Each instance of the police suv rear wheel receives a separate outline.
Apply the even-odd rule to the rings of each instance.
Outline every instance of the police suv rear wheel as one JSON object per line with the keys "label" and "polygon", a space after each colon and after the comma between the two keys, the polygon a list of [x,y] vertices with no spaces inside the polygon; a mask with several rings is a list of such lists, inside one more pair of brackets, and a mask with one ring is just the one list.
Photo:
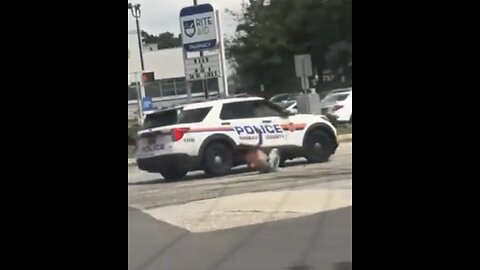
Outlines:
{"label": "police suv rear wheel", "polygon": [[286,162],[286,159],[282,158],[281,158],[279,163],[279,167],[282,168],[286,167],[286,163],[285,165]]}
{"label": "police suv rear wheel", "polygon": [[220,143],[213,143],[209,145],[205,152],[204,159],[204,171],[208,174],[212,176],[219,176],[223,175],[228,174],[233,166],[233,154],[232,149],[224,144]]}
{"label": "police suv rear wheel", "polygon": [[170,168],[167,170],[165,170],[161,172],[161,174],[167,182],[168,181],[174,181],[179,180],[185,176],[188,172],[186,169]]}
{"label": "police suv rear wheel", "polygon": [[327,161],[334,152],[335,146],[334,148],[334,143],[329,135],[325,132],[321,130],[315,130],[308,134],[304,144],[304,149],[306,153],[306,157],[309,162],[314,163],[318,163]]}

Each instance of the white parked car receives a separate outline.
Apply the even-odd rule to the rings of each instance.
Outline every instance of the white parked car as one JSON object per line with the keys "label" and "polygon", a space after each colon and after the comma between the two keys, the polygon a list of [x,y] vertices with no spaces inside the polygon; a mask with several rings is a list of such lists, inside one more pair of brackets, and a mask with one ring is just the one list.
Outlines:
{"label": "white parked car", "polygon": [[301,94],[299,93],[285,93],[281,94],[278,94],[270,98],[269,101],[278,105],[285,103],[296,101],[297,96]]}
{"label": "white parked car", "polygon": [[352,123],[352,88],[347,88],[345,89],[340,89],[332,91],[320,102],[321,114],[326,116],[334,123]]}
{"label": "white parked car", "polygon": [[203,170],[212,176],[228,174],[233,166],[244,164],[244,157],[241,150],[241,145],[254,145],[258,143],[260,133],[263,139],[262,148],[267,152],[273,148],[278,148],[282,161],[299,157],[305,157],[311,162],[325,162],[335,152],[338,145],[336,129],[324,116],[303,114],[291,114],[270,102],[258,97],[235,97],[184,105],[169,109],[147,114],[142,129],[138,132],[136,157],[138,166],[141,170],[161,173],[166,180],[172,180],[179,179],[186,175],[188,171]]}

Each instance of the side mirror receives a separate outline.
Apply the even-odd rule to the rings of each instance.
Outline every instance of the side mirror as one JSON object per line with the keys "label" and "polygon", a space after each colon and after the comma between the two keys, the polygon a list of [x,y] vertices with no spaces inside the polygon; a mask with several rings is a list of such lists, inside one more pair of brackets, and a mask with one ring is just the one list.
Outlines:
{"label": "side mirror", "polygon": [[286,109],[282,111],[282,117],[286,117],[297,114],[298,112],[298,110],[297,109],[293,109],[291,110]]}

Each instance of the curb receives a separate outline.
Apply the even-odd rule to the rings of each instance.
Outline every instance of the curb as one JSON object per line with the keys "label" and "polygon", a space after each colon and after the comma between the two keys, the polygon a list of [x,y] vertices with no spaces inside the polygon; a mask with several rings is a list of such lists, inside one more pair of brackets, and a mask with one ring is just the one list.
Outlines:
{"label": "curb", "polygon": [[136,160],[134,159],[128,159],[128,166],[135,166],[136,164]]}
{"label": "curb", "polygon": [[346,134],[338,135],[338,139],[336,140],[340,143],[347,142],[352,142],[352,134],[350,133],[351,134]]}
{"label": "curb", "polygon": [[[338,135],[338,140],[337,138],[338,143],[351,142],[352,142],[352,134],[341,134],[343,135]],[[135,159],[128,159],[128,166],[136,166],[136,164],[137,164]]]}

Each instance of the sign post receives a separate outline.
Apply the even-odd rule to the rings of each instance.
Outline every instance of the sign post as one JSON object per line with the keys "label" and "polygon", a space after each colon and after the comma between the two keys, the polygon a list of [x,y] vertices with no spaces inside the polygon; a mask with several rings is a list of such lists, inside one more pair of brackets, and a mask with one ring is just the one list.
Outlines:
{"label": "sign post", "polygon": [[218,25],[219,46],[220,53],[220,57],[222,72],[222,77],[224,96],[228,96],[229,94],[227,76],[226,64],[225,53],[222,31],[221,25],[220,14],[218,10],[216,10],[216,18]]}
{"label": "sign post", "polygon": [[[187,78],[187,68],[185,62],[184,65],[184,70],[186,77],[186,82],[185,82],[187,90],[187,99],[188,103],[191,103],[192,99],[191,84],[191,83]],[[185,50],[183,50],[183,55],[184,61],[188,58],[187,54]]]}
{"label": "sign post", "polygon": [[301,55],[295,55],[295,66],[296,76],[301,78],[301,81],[303,90],[305,90],[309,89],[309,81],[308,77],[313,76],[313,72],[312,68],[311,57],[309,54],[305,54]]}
{"label": "sign post", "polygon": [[[226,86],[226,72],[221,32],[217,27],[220,23],[218,16],[218,11],[214,11],[213,5],[208,4],[196,5],[183,8],[180,12],[180,23],[182,38],[182,44],[184,55],[184,62],[187,85],[187,93],[190,102],[191,100],[191,81],[201,81],[205,92],[205,96],[208,100],[208,87],[205,87],[207,79],[218,78],[222,77],[223,90],[228,96],[228,86]],[[209,54],[205,55],[203,51],[215,51],[215,54]],[[200,56],[190,57],[193,53],[200,53]],[[220,45],[216,40],[219,39]]]}
{"label": "sign post", "polygon": [[[143,109],[141,103],[142,105],[142,98],[144,97],[144,93],[142,96],[142,92],[140,83],[140,79],[138,75],[142,73],[140,72],[132,72],[134,73],[129,73],[130,79],[130,81],[135,81],[135,86],[137,95],[138,115],[137,114],[138,124],[141,126],[143,123]],[[134,78],[131,78],[131,76],[134,76]]]}

